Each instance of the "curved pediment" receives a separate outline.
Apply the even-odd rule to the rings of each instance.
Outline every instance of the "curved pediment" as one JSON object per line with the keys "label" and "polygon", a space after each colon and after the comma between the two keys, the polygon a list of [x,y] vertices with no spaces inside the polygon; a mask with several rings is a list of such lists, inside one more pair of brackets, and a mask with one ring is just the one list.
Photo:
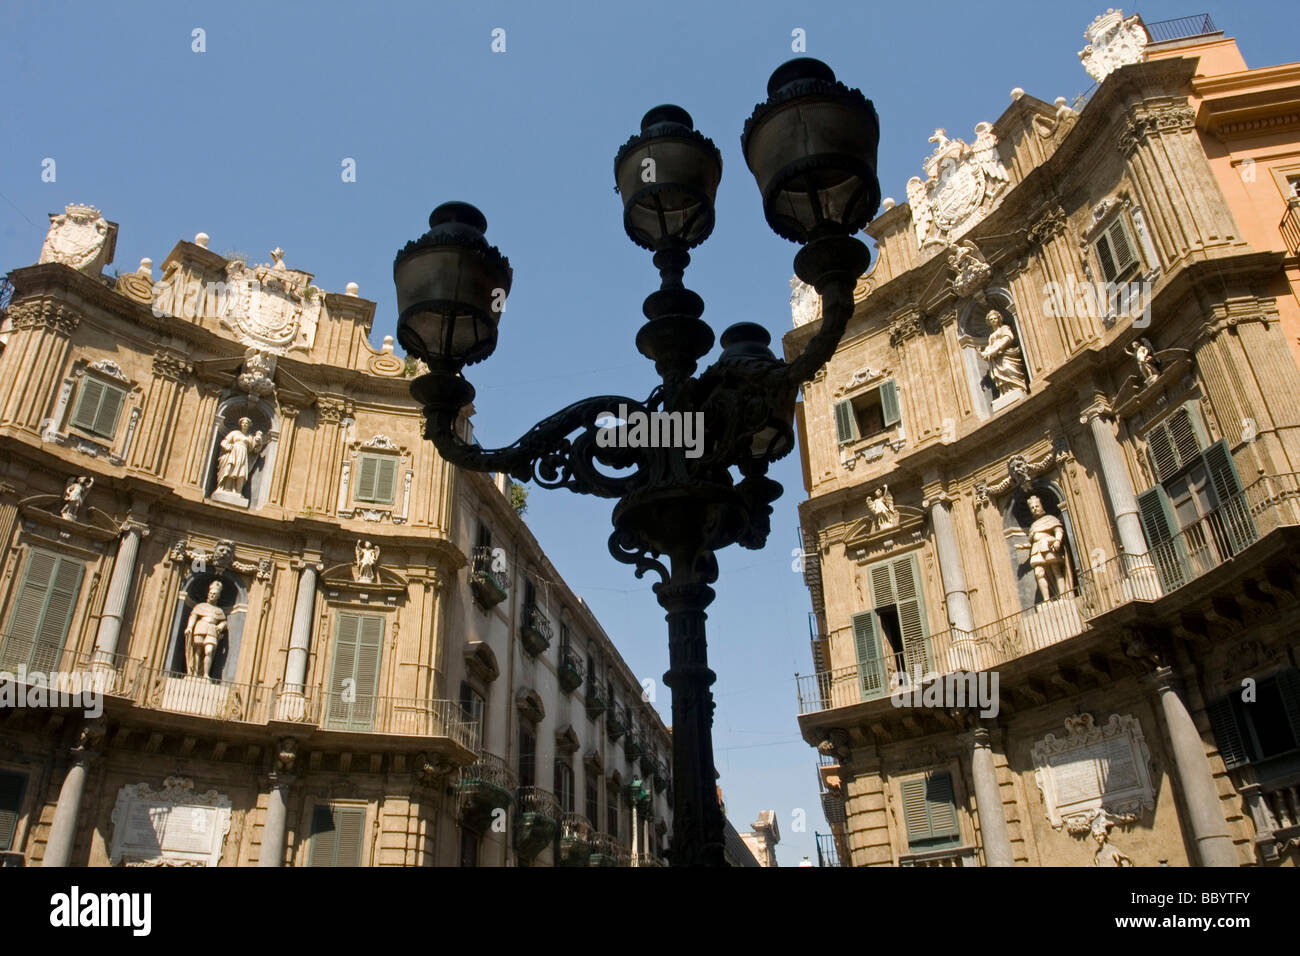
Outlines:
{"label": "curved pediment", "polygon": [[340,563],[327,568],[321,575],[322,584],[327,590],[343,592],[358,592],[389,595],[406,594],[408,587],[408,581],[404,576],[388,567],[381,565],[374,568],[374,580],[363,581],[358,578],[355,564]]}
{"label": "curved pediment", "polygon": [[925,517],[920,509],[909,506],[897,506],[895,521],[883,521],[870,514],[852,523],[843,537],[847,554],[852,555],[856,552],[870,553],[889,549],[894,544],[913,540],[922,533]]}
{"label": "curved pediment", "polygon": [[467,642],[463,654],[468,671],[485,684],[494,682],[498,677],[500,672],[495,653],[486,642],[477,640]]}
{"label": "curved pediment", "polygon": [[521,688],[516,695],[516,702],[522,716],[539,724],[545,717],[545,707],[542,699],[538,692],[530,688]]}

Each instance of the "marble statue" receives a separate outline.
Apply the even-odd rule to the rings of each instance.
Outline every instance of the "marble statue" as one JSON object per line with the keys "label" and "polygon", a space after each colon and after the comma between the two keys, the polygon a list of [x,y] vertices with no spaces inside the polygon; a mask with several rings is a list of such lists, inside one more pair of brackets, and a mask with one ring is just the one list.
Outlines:
{"label": "marble statue", "polygon": [[358,541],[355,548],[354,576],[357,581],[369,583],[376,581],[376,571],[381,549],[369,541],[362,542]]}
{"label": "marble statue", "polygon": [[1040,596],[1045,602],[1060,597],[1066,592],[1068,575],[1067,558],[1064,545],[1065,539],[1064,527],[1060,519],[1046,512],[1039,496],[1029,496],[1027,503],[1034,520],[1029,529],[1030,547],[1029,563],[1035,576]]}
{"label": "marble statue", "polygon": [[1108,842],[1108,831],[1111,825],[1104,812],[1099,812],[1094,818],[1090,827],[1090,832],[1097,845],[1097,849],[1094,854],[1093,865],[1099,867],[1130,867],[1134,866],[1132,859],[1120,849]]}
{"label": "marble statue", "polygon": [[1155,351],[1150,341],[1145,338],[1139,338],[1132,343],[1126,351],[1135,358],[1145,385],[1150,385],[1159,377],[1161,365],[1155,355]]}
{"label": "marble statue", "polygon": [[999,397],[1013,391],[1027,391],[1027,378],[1023,356],[1014,332],[997,310],[989,310],[985,318],[991,329],[986,346],[978,351],[979,356],[989,363],[991,377],[997,387]]}
{"label": "marble statue", "polygon": [[873,496],[867,499],[867,504],[872,518],[873,530],[879,530],[897,527],[899,522],[899,514],[887,484],[876,490]]}
{"label": "marble statue", "polygon": [[227,620],[225,612],[218,604],[223,588],[221,580],[213,580],[207,589],[207,600],[194,606],[186,625],[184,634],[187,653],[187,671],[190,676],[209,676],[216,647],[227,630]]}
{"label": "marble statue", "polygon": [[61,517],[70,520],[77,520],[94,481],[92,477],[82,476],[68,479],[63,498],[64,503],[61,510]]}
{"label": "marble statue", "polygon": [[222,452],[218,463],[217,490],[241,498],[249,477],[251,466],[263,444],[263,434],[260,430],[250,435],[252,421],[247,417],[240,417],[237,427],[226,434],[221,443]]}

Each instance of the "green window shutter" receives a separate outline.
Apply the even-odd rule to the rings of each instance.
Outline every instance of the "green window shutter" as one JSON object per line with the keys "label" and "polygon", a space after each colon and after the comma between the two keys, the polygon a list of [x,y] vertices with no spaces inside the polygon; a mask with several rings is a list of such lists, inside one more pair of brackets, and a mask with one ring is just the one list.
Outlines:
{"label": "green window shutter", "polygon": [[91,431],[106,438],[112,438],[116,430],[117,419],[125,399],[125,393],[119,389],[109,386],[104,386],[104,393]]}
{"label": "green window shutter", "polygon": [[315,867],[328,867],[333,866],[337,854],[338,836],[331,808],[326,805],[316,805],[313,810],[311,832],[311,849],[309,865]]}
{"label": "green window shutter", "polygon": [[1122,275],[1133,265],[1138,261],[1134,246],[1123,218],[1121,216],[1116,218],[1107,231],[1114,259],[1115,276]]}
{"label": "green window shutter", "polygon": [[919,571],[914,554],[892,562],[897,610],[902,633],[905,663],[909,675],[919,669],[923,675],[933,670],[930,654],[923,596],[921,592]]}
{"label": "green window shutter", "polygon": [[893,379],[889,379],[879,387],[881,401],[883,424],[886,428],[899,423],[901,418],[899,398],[897,385]]}
{"label": "green window shutter", "polygon": [[869,573],[873,608],[879,608],[896,603],[893,579],[888,562],[871,566]]}
{"label": "green window shutter", "polygon": [[1218,504],[1221,505],[1235,498],[1243,489],[1236,470],[1233,457],[1225,441],[1220,440],[1205,450],[1204,457],[1205,463]]}
{"label": "green window shutter", "polygon": [[1204,447],[1197,424],[1194,420],[1192,411],[1185,405],[1168,420],[1168,432],[1178,459],[1178,467],[1184,467],[1196,460]]}
{"label": "green window shutter", "polygon": [[373,501],[390,504],[394,502],[398,459],[391,456],[386,456],[376,459],[377,467]]}
{"label": "green window shutter", "polygon": [[1282,699],[1284,709],[1295,740],[1300,745],[1300,670],[1289,669],[1280,672],[1276,678],[1277,686]]}
{"label": "green window shutter", "polygon": [[1167,592],[1185,584],[1189,576],[1185,554],[1185,544],[1178,534],[1179,528],[1174,517],[1168,497],[1163,487],[1157,485],[1141,493],[1138,497],[1138,507],[1145,536],[1162,585]]}
{"label": "green window shutter", "polygon": [[1111,251],[1108,235],[1104,233],[1095,241],[1095,247],[1105,281],[1113,281],[1118,273],[1116,268],[1115,261]]}
{"label": "green window shutter", "polygon": [[855,417],[852,404],[849,400],[843,400],[834,404],[834,414],[839,445],[843,445],[852,442],[858,437]]}
{"label": "green window shutter", "polygon": [[20,774],[0,771],[0,852],[11,850],[22,806],[22,799],[26,781],[26,776]]}
{"label": "green window shutter", "polygon": [[960,832],[951,775],[946,772],[932,774],[926,781],[926,802],[930,820],[931,837],[937,839],[959,839]]}
{"label": "green window shutter", "polygon": [[19,592],[8,626],[8,635],[0,656],[0,667],[12,669],[25,664],[30,670],[46,672],[56,668],[65,644],[81,581],[83,566],[76,560],[34,549],[30,553]]}
{"label": "green window shutter", "polygon": [[383,631],[383,619],[375,615],[362,615],[346,613],[339,613],[330,686],[328,719],[330,726],[337,729],[372,730],[379,679],[379,669]]}
{"label": "green window shutter", "polygon": [[1158,481],[1166,480],[1177,472],[1181,465],[1177,450],[1166,425],[1162,423],[1150,429],[1145,437],[1148,457],[1154,474]]}
{"label": "green window shutter", "polygon": [[1231,769],[1247,764],[1250,760],[1242,730],[1234,710],[1232,698],[1227,697],[1210,704],[1207,709],[1217,746],[1226,768]]}
{"label": "green window shutter", "polygon": [[926,803],[926,778],[915,778],[903,781],[901,786],[906,834],[909,844],[913,844],[928,839],[930,835],[929,819]]}
{"label": "green window shutter", "polygon": [[1221,550],[1227,555],[1238,553],[1257,540],[1258,534],[1247,504],[1241,496],[1243,488],[1231,453],[1225,441],[1220,440],[1205,450],[1203,458],[1216,501],[1217,515],[1210,521],[1217,540]]}
{"label": "green window shutter", "polygon": [[79,428],[89,431],[94,431],[97,415],[104,395],[105,385],[96,379],[89,377],[83,377],[81,388],[79,392],[77,405],[72,418],[72,424]]}
{"label": "green window shutter", "polygon": [[375,501],[377,466],[376,456],[364,454],[359,458],[356,487],[354,496],[357,500],[366,501]]}
{"label": "green window shutter", "polygon": [[363,860],[363,852],[365,817],[365,808],[335,808],[333,812],[337,834],[337,852],[334,865],[338,867],[361,867]]}
{"label": "green window shutter", "polygon": [[881,694],[885,688],[884,673],[879,649],[878,630],[874,613],[869,611],[855,614],[852,619],[852,624],[861,690],[864,699],[871,699]]}

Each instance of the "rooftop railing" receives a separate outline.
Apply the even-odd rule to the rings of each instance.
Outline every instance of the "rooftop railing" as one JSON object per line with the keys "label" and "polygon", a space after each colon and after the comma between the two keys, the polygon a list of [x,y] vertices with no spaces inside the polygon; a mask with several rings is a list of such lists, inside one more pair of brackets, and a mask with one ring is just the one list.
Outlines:
{"label": "rooftop railing", "polygon": [[1209,14],[1195,15],[1144,23],[1152,43],[1158,43],[1219,33]]}
{"label": "rooftop railing", "polygon": [[968,671],[988,670],[1084,633],[1092,619],[1134,601],[1154,602],[1186,586],[1228,561],[1279,526],[1300,526],[1300,475],[1288,473],[1261,477],[1237,495],[1142,555],[1123,554],[1079,573],[1074,589],[971,631],[952,629],[929,636],[924,643],[874,660],[796,677],[800,714],[818,712],[877,699],[923,677]]}

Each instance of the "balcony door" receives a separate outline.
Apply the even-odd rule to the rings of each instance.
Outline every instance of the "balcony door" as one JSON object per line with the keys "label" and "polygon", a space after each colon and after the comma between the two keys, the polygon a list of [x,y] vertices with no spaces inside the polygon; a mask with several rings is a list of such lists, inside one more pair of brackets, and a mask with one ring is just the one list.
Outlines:
{"label": "balcony door", "polygon": [[870,586],[872,609],[855,615],[852,623],[858,669],[858,680],[863,699],[872,699],[888,692],[888,673],[895,673],[902,684],[933,670],[918,564],[914,555],[872,565],[865,570]]}
{"label": "balcony door", "polygon": [[330,683],[327,692],[326,726],[330,729],[361,731],[373,730],[378,691],[384,622],[382,616],[340,612],[337,619]]}
{"label": "balcony door", "polygon": [[83,562],[39,549],[32,549],[29,554],[19,590],[8,624],[7,634],[0,645],[0,670],[15,671],[22,665],[32,672],[48,673],[58,669],[74,612],[83,574]]}

